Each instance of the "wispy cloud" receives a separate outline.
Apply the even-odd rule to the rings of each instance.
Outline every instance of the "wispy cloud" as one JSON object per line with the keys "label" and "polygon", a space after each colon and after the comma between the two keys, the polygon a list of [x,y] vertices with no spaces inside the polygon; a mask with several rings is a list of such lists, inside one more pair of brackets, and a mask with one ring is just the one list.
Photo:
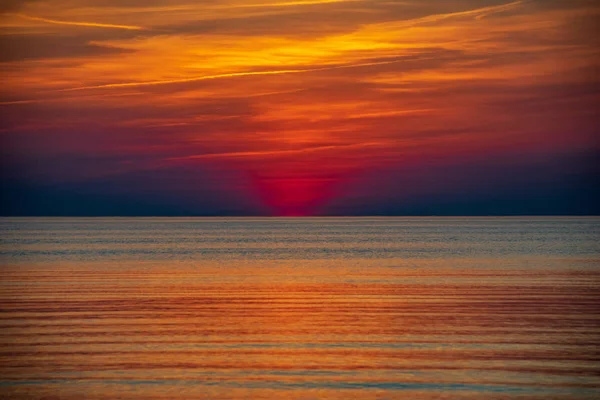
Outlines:
{"label": "wispy cloud", "polygon": [[131,96],[142,96],[144,93],[134,93],[122,92],[120,93],[116,93],[85,95],[81,95],[69,97],[52,97],[48,98],[28,99],[8,101],[0,101],[0,106],[5,106],[27,104],[47,103],[64,102],[86,102],[99,99],[106,98],[124,97]]}
{"label": "wispy cloud", "polygon": [[211,153],[180,157],[167,158],[165,161],[180,161],[204,159],[239,158],[259,158],[273,156],[271,157],[294,155],[335,150],[342,150],[358,148],[373,147],[383,146],[385,144],[381,142],[366,142],[362,143],[358,143],[339,145],[335,145],[308,147],[299,149],[281,150],[253,151],[239,152]]}
{"label": "wispy cloud", "polygon": [[337,69],[356,68],[397,63],[403,60],[391,60],[389,61],[369,62],[352,64],[334,65],[326,67],[299,69],[276,70],[254,71],[220,74],[200,76],[187,78],[136,82],[113,83],[101,85],[85,86],[57,90],[61,92],[110,88],[131,87],[163,85],[190,82],[206,80],[264,75],[271,75],[292,74],[325,71]]}
{"label": "wispy cloud", "polygon": [[221,8],[240,8],[279,7],[303,6],[308,5],[315,5],[337,3],[356,2],[360,2],[365,0],[307,0],[305,1],[299,1],[277,2],[272,3],[242,4],[237,4],[224,6]]}
{"label": "wispy cloud", "polygon": [[427,23],[437,22],[445,19],[461,17],[467,17],[472,16],[476,19],[481,19],[487,16],[497,13],[508,11],[519,7],[529,0],[521,0],[495,6],[490,6],[464,11],[440,14],[436,14],[408,21],[404,24],[407,26],[416,25]]}
{"label": "wispy cloud", "polygon": [[73,21],[58,20],[39,17],[18,13],[12,15],[14,15],[27,20],[36,21],[52,24],[74,26],[86,27],[101,28],[113,29],[132,30],[143,30],[147,28],[139,26],[128,25],[108,24],[91,22]]}

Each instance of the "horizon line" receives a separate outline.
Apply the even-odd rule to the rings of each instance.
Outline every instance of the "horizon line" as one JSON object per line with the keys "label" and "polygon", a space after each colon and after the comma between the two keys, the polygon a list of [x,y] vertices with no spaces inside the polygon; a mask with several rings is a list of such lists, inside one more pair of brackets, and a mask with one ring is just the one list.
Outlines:
{"label": "horizon line", "polygon": [[283,215],[0,215],[0,218],[8,219],[9,218],[293,218],[297,219],[308,218],[432,218],[430,217],[439,218],[558,218],[581,217],[600,217],[600,214],[485,214],[463,215],[436,215],[432,214],[414,215],[384,215],[376,214],[354,215],[291,215],[287,216]]}

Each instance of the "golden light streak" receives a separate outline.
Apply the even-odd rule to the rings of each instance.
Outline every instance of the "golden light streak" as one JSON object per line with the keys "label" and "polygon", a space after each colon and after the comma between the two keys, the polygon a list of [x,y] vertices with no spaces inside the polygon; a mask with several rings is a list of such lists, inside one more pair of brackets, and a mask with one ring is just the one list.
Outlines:
{"label": "golden light streak", "polygon": [[[110,97],[135,96],[145,96],[146,94],[142,92],[137,92],[135,93],[122,93],[100,94],[81,96],[44,98],[40,99],[29,99],[0,102],[0,106],[26,104],[61,102],[66,102],[74,100],[86,100]],[[227,95],[223,94],[218,94],[213,92],[207,93],[202,93],[203,95],[221,99],[240,98],[248,98],[265,97],[296,93],[301,92],[307,89],[299,89],[280,91],[274,91],[261,93],[245,94],[231,94]],[[199,94],[193,92],[189,93],[185,93],[171,95],[170,97],[174,99],[194,99],[199,97]]]}
{"label": "golden light streak", "polygon": [[135,30],[145,30],[146,28],[139,26],[126,25],[108,24],[89,22],[85,22],[69,21],[49,19],[45,18],[32,16],[24,14],[17,13],[12,15],[14,15],[27,20],[43,22],[51,24],[63,25],[76,26],[88,27],[103,28],[112,29]]}
{"label": "golden light streak", "polygon": [[229,5],[221,7],[219,8],[243,8],[276,7],[287,7],[294,6],[315,5],[336,3],[357,2],[361,2],[366,0],[309,0],[307,1],[295,1],[276,3],[267,3],[251,4]]}
{"label": "golden light streak", "polygon": [[0,106],[16,105],[23,104],[49,103],[58,102],[68,102],[74,100],[83,101],[87,101],[95,99],[108,98],[118,97],[135,96],[140,96],[145,94],[143,93],[111,93],[109,94],[98,94],[81,96],[63,97],[49,98],[31,99],[10,101],[6,101],[0,102]]}
{"label": "golden light streak", "polygon": [[100,85],[70,88],[57,90],[57,92],[64,92],[84,90],[110,88],[129,87],[161,85],[207,80],[260,75],[271,75],[288,74],[314,72],[323,71],[346,68],[355,68],[389,64],[401,62],[403,60],[392,60],[390,61],[372,62],[344,65],[337,65],[328,67],[316,68],[298,69],[282,70],[245,72],[221,74],[201,76],[188,78],[139,82],[132,82],[116,83]]}
{"label": "golden light streak", "polygon": [[511,10],[521,5],[532,0],[521,0],[510,3],[493,7],[489,7],[488,10],[481,9],[481,14],[475,17],[478,21],[488,16],[493,14]]}
{"label": "golden light streak", "polygon": [[492,14],[511,10],[522,5],[527,0],[520,0],[496,6],[491,6],[474,9],[465,11],[441,14],[436,14],[408,21],[405,23],[399,23],[404,27],[420,25],[426,23],[437,22],[446,19],[459,17],[474,16],[477,20]]}
{"label": "golden light streak", "polygon": [[402,115],[409,115],[427,113],[438,111],[440,109],[427,108],[429,109],[414,109],[391,111],[372,112],[366,113],[360,113],[351,115],[348,119],[378,118],[385,117],[399,116]]}
{"label": "golden light streak", "polygon": [[165,161],[180,161],[200,159],[236,158],[246,158],[271,156],[292,155],[342,149],[346,149],[381,146],[385,144],[381,142],[366,142],[364,143],[359,143],[343,145],[334,145],[311,147],[299,149],[284,150],[264,151],[229,152],[227,153],[211,153],[191,156],[167,158]]}

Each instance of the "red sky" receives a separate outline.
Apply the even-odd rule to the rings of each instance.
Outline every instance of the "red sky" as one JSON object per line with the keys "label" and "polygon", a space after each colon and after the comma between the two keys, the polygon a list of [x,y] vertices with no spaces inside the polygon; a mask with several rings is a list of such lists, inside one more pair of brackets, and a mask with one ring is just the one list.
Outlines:
{"label": "red sky", "polygon": [[526,0],[521,1],[421,0],[392,1],[330,0],[280,1],[46,0],[4,2],[0,12],[1,59],[0,134],[2,145],[2,214],[296,215],[597,213],[599,62],[598,3],[594,1]]}

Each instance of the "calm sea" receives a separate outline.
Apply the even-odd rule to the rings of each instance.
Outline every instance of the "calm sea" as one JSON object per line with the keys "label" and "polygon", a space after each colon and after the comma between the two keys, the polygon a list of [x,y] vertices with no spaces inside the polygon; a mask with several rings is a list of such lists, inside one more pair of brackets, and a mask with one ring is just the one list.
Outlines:
{"label": "calm sea", "polygon": [[0,397],[14,399],[570,399],[600,399],[600,218],[73,218],[0,218]]}

